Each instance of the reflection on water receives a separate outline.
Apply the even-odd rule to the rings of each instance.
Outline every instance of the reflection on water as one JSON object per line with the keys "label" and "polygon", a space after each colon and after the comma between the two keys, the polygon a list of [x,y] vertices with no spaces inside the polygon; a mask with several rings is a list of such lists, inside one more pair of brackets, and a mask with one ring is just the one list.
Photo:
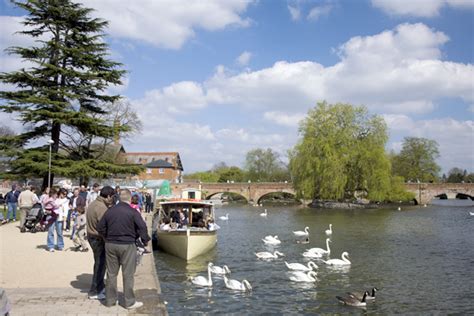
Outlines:
{"label": "reflection on water", "polygon": [[[474,313],[474,217],[469,215],[469,210],[474,211],[472,207],[436,205],[425,207],[405,207],[401,212],[395,209],[375,210],[321,210],[291,207],[268,207],[268,217],[260,217],[261,209],[248,206],[227,206],[217,210],[217,217],[229,213],[229,222],[217,220],[220,227],[217,247],[207,254],[188,262],[160,252],[155,253],[163,299],[167,301],[170,315],[197,314],[293,314],[358,313],[362,310],[339,305],[335,297],[349,291],[362,291],[375,286],[380,289],[375,303],[370,303],[366,313],[379,314],[407,313],[418,314]],[[226,289],[222,277],[213,275],[214,286],[210,289],[196,287],[189,280],[190,276],[202,275],[207,277],[207,265],[210,261],[219,266],[228,265],[232,272],[231,277],[238,280],[246,279],[253,285],[252,293],[242,293]],[[334,224],[330,258],[340,258],[342,252],[347,251],[353,265],[346,267],[331,267],[316,259],[304,258],[301,254],[307,249],[315,247],[326,248],[324,232],[330,223]],[[316,283],[302,283],[290,281],[290,273],[283,262],[306,264],[313,260],[319,267]],[[271,260],[258,260],[255,255],[256,251],[282,251],[286,256]],[[309,227],[310,244],[297,244],[292,231],[303,230],[305,226]],[[260,240],[267,235],[278,235],[283,244],[274,246],[266,245]]]}

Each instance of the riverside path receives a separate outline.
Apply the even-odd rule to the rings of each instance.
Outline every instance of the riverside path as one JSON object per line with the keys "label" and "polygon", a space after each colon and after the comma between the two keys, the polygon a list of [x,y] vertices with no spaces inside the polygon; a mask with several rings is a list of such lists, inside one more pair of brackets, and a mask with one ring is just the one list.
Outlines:
{"label": "riverside path", "polygon": [[[46,232],[30,233],[20,233],[18,221],[0,226],[0,287],[5,290],[12,307],[10,312],[11,316],[22,315],[155,315],[167,315],[166,309],[160,298],[160,287],[152,253],[143,257],[135,275],[135,293],[138,301],[144,302],[144,306],[135,310],[127,310],[123,306],[121,275],[118,276],[119,304],[113,307],[105,307],[101,301],[88,299],[87,293],[91,283],[93,263],[93,252],[72,252],[73,244],[69,237],[69,233],[64,232],[65,250],[51,253],[46,250]],[[151,215],[148,215],[147,221],[149,229],[151,225]]]}

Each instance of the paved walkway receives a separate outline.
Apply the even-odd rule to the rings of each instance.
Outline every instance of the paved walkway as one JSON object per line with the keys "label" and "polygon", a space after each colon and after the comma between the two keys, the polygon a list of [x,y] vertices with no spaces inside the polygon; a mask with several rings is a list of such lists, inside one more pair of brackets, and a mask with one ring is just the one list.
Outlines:
{"label": "paved walkway", "polygon": [[[18,221],[0,226],[0,287],[5,289],[12,306],[11,315],[105,315],[167,315],[166,309],[160,299],[160,288],[154,265],[153,255],[145,255],[137,269],[135,280],[135,289],[137,300],[145,302],[144,306],[134,311],[129,311],[123,307],[123,298],[119,296],[119,305],[112,307],[107,307],[97,300],[88,300],[87,293],[91,282],[93,262],[93,255],[91,251],[85,253],[71,251],[73,244],[69,237],[69,233],[64,233],[65,251],[48,252],[46,248],[47,232],[31,233],[20,233]],[[123,291],[120,274],[118,280],[119,292]],[[146,222],[151,223],[151,217]]]}

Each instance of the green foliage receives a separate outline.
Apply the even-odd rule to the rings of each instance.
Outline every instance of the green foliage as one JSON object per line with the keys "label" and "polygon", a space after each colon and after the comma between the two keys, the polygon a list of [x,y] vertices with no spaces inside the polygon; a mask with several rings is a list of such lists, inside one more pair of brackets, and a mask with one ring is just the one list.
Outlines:
{"label": "green foliage", "polygon": [[448,178],[447,176],[446,182],[451,183],[455,183],[468,182],[468,177],[467,170],[463,170],[459,168],[455,167],[456,168],[452,168],[448,173]]}
{"label": "green foliage", "polygon": [[[111,104],[121,97],[107,94],[106,89],[111,85],[119,85],[124,71],[119,69],[120,64],[108,59],[108,46],[101,37],[108,22],[90,17],[91,10],[69,0],[41,1],[28,1],[12,1],[19,7],[27,11],[28,15],[24,20],[25,30],[19,33],[39,39],[33,47],[9,47],[8,52],[28,61],[34,65],[30,68],[0,74],[0,81],[8,85],[15,86],[14,90],[0,91],[0,99],[5,100],[0,106],[0,110],[9,113],[16,113],[27,128],[26,132],[8,138],[0,137],[0,147],[16,148],[8,153],[18,158],[11,164],[10,176],[23,175],[46,176],[47,170],[43,166],[47,160],[49,146],[32,147],[32,143],[45,138],[53,140],[52,151],[54,155],[52,172],[65,176],[76,177],[109,176],[117,171],[124,173],[136,173],[138,168],[108,163],[100,158],[91,146],[94,138],[111,138],[119,131],[129,131],[129,126],[116,126],[105,118]],[[71,135],[80,135],[86,142],[67,142]]]}
{"label": "green foliage", "polygon": [[439,157],[438,145],[436,141],[424,138],[406,137],[403,143],[401,152],[399,154],[392,157],[392,171],[394,175],[402,176],[407,181],[433,182],[437,181],[440,168],[434,160]]}
{"label": "green foliage", "polygon": [[289,180],[289,174],[286,166],[282,162],[278,153],[269,148],[265,150],[260,148],[249,151],[246,156],[245,167],[248,179],[252,181],[268,182],[272,182]]}
{"label": "green foliage", "polygon": [[218,182],[225,182],[230,181],[239,182],[243,182],[245,177],[245,174],[240,168],[233,166],[223,170],[219,173],[219,177]]}
{"label": "green foliage", "polygon": [[352,198],[355,191],[366,191],[371,200],[384,200],[390,190],[390,162],[383,148],[388,138],[386,125],[382,118],[375,115],[371,116],[365,107],[354,107],[348,104],[338,104],[332,105],[322,102],[308,112],[307,116],[300,126],[301,139],[290,152],[290,169],[293,179],[293,183],[298,196],[307,199],[337,199]]}
{"label": "green foliage", "polygon": [[405,188],[404,181],[403,177],[397,176],[392,176],[391,179],[391,190],[387,193],[389,193],[386,199],[387,200],[393,202],[397,202],[401,201],[405,202],[414,200],[415,198],[415,193],[407,191]]}
{"label": "green foliage", "polygon": [[185,175],[185,180],[195,180],[206,183],[225,182],[229,181],[240,182],[245,181],[246,177],[245,172],[241,169],[235,166],[229,167],[224,163],[217,164],[219,165],[214,166],[212,170]]}

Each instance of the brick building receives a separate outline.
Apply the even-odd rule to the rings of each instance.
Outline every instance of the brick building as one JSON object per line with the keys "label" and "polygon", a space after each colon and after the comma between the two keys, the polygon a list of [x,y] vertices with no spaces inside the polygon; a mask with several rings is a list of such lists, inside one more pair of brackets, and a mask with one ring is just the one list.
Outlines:
{"label": "brick building", "polygon": [[182,181],[183,168],[180,157],[178,152],[128,152],[124,154],[129,163],[142,165],[147,169],[137,176],[139,180],[168,180],[172,183],[181,183]]}

